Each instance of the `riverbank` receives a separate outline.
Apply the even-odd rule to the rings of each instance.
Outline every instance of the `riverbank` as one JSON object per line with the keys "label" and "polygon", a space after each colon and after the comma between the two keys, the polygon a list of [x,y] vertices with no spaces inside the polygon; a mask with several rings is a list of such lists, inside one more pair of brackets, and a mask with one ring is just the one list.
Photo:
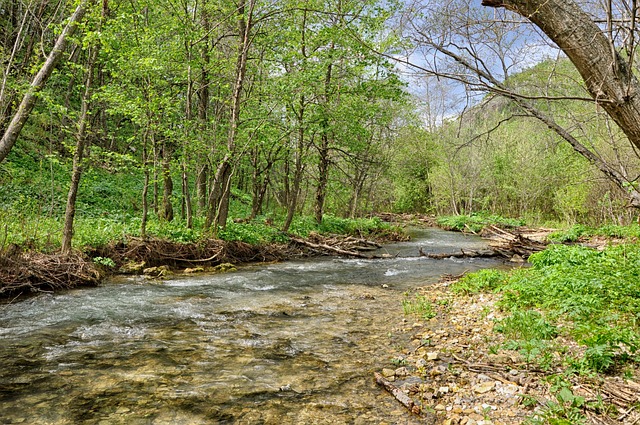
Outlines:
{"label": "riverbank", "polygon": [[156,278],[178,273],[215,272],[236,266],[260,262],[268,262],[322,255],[366,255],[361,253],[385,243],[406,240],[407,236],[397,228],[381,226],[379,230],[367,231],[366,237],[357,237],[351,234],[321,234],[311,231],[305,238],[283,234],[281,243],[249,243],[235,240],[203,239],[197,242],[183,243],[164,239],[128,237],[123,240],[109,243],[97,248],[91,248],[65,255],[58,252],[46,253],[13,245],[0,252],[0,298],[13,298],[40,292],[50,292],[84,286],[97,286],[105,279],[118,274],[144,274]]}
{"label": "riverbank", "polygon": [[[511,273],[488,271],[477,273],[469,279],[449,276],[436,284],[418,289],[404,301],[406,317],[391,331],[409,337],[411,342],[402,347],[380,373],[389,392],[399,394],[398,400],[424,417],[427,423],[452,425],[571,424],[635,424],[640,422],[640,378],[638,348],[637,301],[638,247],[636,237],[603,239],[598,230],[592,238],[581,234],[580,244],[572,246],[555,245],[535,257],[532,267]],[[406,304],[418,301],[421,308],[406,308]]]}
{"label": "riverbank", "polygon": [[[640,400],[640,374],[636,368],[612,374],[594,374],[582,375],[567,373],[559,365],[563,359],[550,359],[552,366],[541,370],[539,363],[541,353],[529,353],[533,358],[523,351],[505,349],[507,339],[504,334],[495,332],[495,324],[509,315],[496,307],[501,295],[492,293],[466,295],[456,294],[450,290],[454,281],[446,279],[437,284],[419,289],[418,293],[432,304],[434,318],[424,320],[408,317],[392,331],[410,336],[411,343],[398,352],[381,374],[414,402],[427,423],[454,425],[513,425],[525,423],[538,424],[578,424],[582,423],[605,424],[634,424],[640,422],[640,414],[635,407]],[[567,345],[566,358],[584,349],[568,338],[557,342]]]}

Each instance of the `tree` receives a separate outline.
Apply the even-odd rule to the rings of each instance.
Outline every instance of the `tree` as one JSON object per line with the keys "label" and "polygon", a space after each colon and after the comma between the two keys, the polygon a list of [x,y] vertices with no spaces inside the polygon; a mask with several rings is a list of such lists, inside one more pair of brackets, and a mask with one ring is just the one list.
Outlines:
{"label": "tree", "polygon": [[[616,46],[616,39],[612,25],[615,18],[611,0],[604,17],[608,27],[604,32],[589,15],[572,0],[503,1],[483,0],[482,6],[502,7],[512,11],[530,20],[537,26],[567,55],[582,77],[588,91],[597,105],[607,112],[636,148],[640,148],[640,96],[640,84],[633,72],[636,46],[635,37],[638,7],[635,1],[620,1],[625,9],[630,12],[627,28],[621,27],[626,39],[621,49]],[[603,167],[602,171],[624,189],[628,190],[632,206],[640,209],[640,192],[632,185],[628,178],[615,170]],[[589,151],[582,151],[575,149],[589,159]],[[620,53],[626,49],[627,59]],[[555,126],[551,123],[547,123],[551,128]],[[558,128],[557,132],[562,133]]]}
{"label": "tree", "polygon": [[[534,28],[510,12],[497,10],[491,14],[489,9],[481,10],[470,0],[455,0],[445,3],[428,1],[414,4],[404,15],[408,37],[423,54],[422,62],[402,60],[425,74],[457,81],[468,91],[469,106],[480,104],[478,94],[505,97],[519,108],[503,121],[519,116],[535,117],[572,146],[573,150],[585,158],[627,194],[631,206],[640,207],[640,193],[635,183],[636,179],[618,159],[629,161],[630,157],[608,158],[579,129],[578,123],[571,121],[570,115],[561,116],[559,108],[554,107],[566,102],[594,103],[611,117],[628,138],[630,148],[638,148],[640,129],[640,101],[634,95],[640,87],[633,73],[635,34],[635,5],[626,4],[634,17],[630,20],[614,14],[612,9],[601,11],[592,7],[593,18],[572,1],[547,0],[533,1],[498,1],[484,0],[482,5],[497,8],[504,8],[528,18],[565,52],[582,76],[587,97],[581,92],[557,91],[558,87],[539,86],[532,90],[524,84],[514,84],[511,80],[513,73],[543,58],[535,55],[537,47],[549,52],[557,48]],[[613,22],[628,22],[617,32],[610,28]],[[606,119],[593,112],[593,117],[606,126]],[[599,28],[596,21],[610,24],[608,30]],[[531,40],[539,40],[540,46],[533,46]],[[626,57],[620,51],[626,49]]]}
{"label": "tree", "polygon": [[249,51],[253,42],[254,14],[257,0],[240,0],[237,8],[238,24],[238,46],[235,77],[231,99],[231,107],[227,139],[226,152],[218,166],[209,196],[209,208],[205,225],[208,229],[212,224],[215,232],[218,226],[225,228],[228,216],[231,191],[232,168],[232,162],[235,158],[236,146],[241,109],[243,89],[245,81]]}

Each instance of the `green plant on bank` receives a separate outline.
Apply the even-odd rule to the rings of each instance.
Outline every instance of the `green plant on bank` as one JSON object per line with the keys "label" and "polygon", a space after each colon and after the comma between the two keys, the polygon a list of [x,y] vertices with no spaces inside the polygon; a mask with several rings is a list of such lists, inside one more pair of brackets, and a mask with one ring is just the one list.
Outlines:
{"label": "green plant on bank", "polygon": [[494,269],[484,269],[474,273],[464,276],[452,286],[452,291],[455,293],[471,294],[483,291],[487,292],[496,290],[503,285],[508,277],[506,272]]}
{"label": "green plant on bank", "polygon": [[472,213],[474,214],[466,215],[442,216],[437,219],[437,225],[445,229],[466,232],[470,232],[479,233],[485,226],[492,225],[496,225],[508,228],[513,228],[525,225],[524,221],[520,219],[507,218],[497,215],[493,215],[485,213]]}
{"label": "green plant on bank", "polygon": [[547,400],[542,409],[531,417],[527,419],[526,424],[535,425],[551,424],[552,425],[578,425],[587,423],[587,419],[583,412],[586,404],[584,397],[575,395],[568,386],[564,386],[554,392],[556,400]]}
{"label": "green plant on bank", "polygon": [[106,267],[112,268],[116,266],[115,262],[110,258],[106,257],[97,257],[93,258],[94,263],[99,264]]}
{"label": "green plant on bank", "polygon": [[[527,358],[536,359],[542,366],[552,359],[551,354],[556,353],[556,358],[562,358],[566,367],[582,372],[610,372],[628,364],[637,365],[640,361],[640,285],[640,244],[634,243],[608,247],[601,251],[579,246],[552,245],[545,250],[530,257],[531,267],[516,270],[509,273],[497,272],[496,277],[490,272],[484,271],[467,275],[457,287],[459,292],[488,291],[500,291],[502,295],[499,306],[511,314],[496,324],[496,331],[503,332],[508,340],[507,347],[519,351]],[[562,345],[553,342],[557,335],[571,337],[586,348],[578,358],[571,359],[561,353]]]}
{"label": "green plant on bank", "polygon": [[548,239],[553,242],[563,243],[568,242],[575,242],[582,238],[587,238],[595,236],[600,236],[612,238],[629,239],[636,239],[640,238],[640,225],[636,224],[625,226],[610,224],[604,225],[596,228],[587,226],[581,224],[577,224],[567,229],[558,231],[557,231],[549,235]]}
{"label": "green plant on bank", "polygon": [[516,310],[509,316],[496,322],[494,330],[505,335],[506,341],[504,345],[504,349],[515,350],[519,352],[529,364],[535,362],[542,368],[546,370],[550,368],[553,360],[553,345],[551,342],[558,334],[556,327],[548,322],[540,313],[534,310],[525,310],[527,311]]}
{"label": "green plant on bank", "polygon": [[418,294],[417,293],[413,299],[409,298],[408,297],[402,300],[402,304],[403,310],[405,315],[416,315],[426,320],[430,319],[436,316],[436,314],[430,302],[426,298],[425,296]]}

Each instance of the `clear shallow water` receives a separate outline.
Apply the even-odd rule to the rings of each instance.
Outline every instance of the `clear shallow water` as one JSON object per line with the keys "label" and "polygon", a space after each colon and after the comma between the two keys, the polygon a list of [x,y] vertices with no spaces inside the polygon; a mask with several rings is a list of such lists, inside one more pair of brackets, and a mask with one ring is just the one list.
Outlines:
{"label": "clear shallow water", "polygon": [[235,273],[181,277],[152,283],[141,278],[121,279],[101,286],[52,295],[44,295],[0,307],[0,424],[319,424],[420,423],[373,383],[373,371],[388,367],[397,343],[389,331],[402,320],[401,300],[405,291],[433,282],[444,273],[456,274],[497,264],[486,260],[432,260],[417,256],[419,246],[426,252],[444,252],[485,247],[480,239],[433,229],[416,231],[412,242],[387,246],[382,250],[398,257],[380,260],[322,259],[243,268]]}

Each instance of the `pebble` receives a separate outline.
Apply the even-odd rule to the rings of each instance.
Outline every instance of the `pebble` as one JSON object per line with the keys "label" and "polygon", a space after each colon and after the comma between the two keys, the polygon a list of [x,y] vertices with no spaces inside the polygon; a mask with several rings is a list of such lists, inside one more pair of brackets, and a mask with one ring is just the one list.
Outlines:
{"label": "pebble", "polygon": [[405,367],[399,367],[401,368],[397,368],[394,372],[394,375],[398,377],[404,377],[409,375],[410,374],[409,370]]}
{"label": "pebble", "polygon": [[382,372],[383,377],[390,378],[388,377],[392,377],[395,375],[395,371],[391,369],[385,368],[383,368],[381,374]]}
{"label": "pebble", "polygon": [[491,381],[487,382],[483,382],[479,384],[477,384],[472,387],[473,391],[479,394],[483,394],[488,392],[494,389],[495,385],[495,381]]}

